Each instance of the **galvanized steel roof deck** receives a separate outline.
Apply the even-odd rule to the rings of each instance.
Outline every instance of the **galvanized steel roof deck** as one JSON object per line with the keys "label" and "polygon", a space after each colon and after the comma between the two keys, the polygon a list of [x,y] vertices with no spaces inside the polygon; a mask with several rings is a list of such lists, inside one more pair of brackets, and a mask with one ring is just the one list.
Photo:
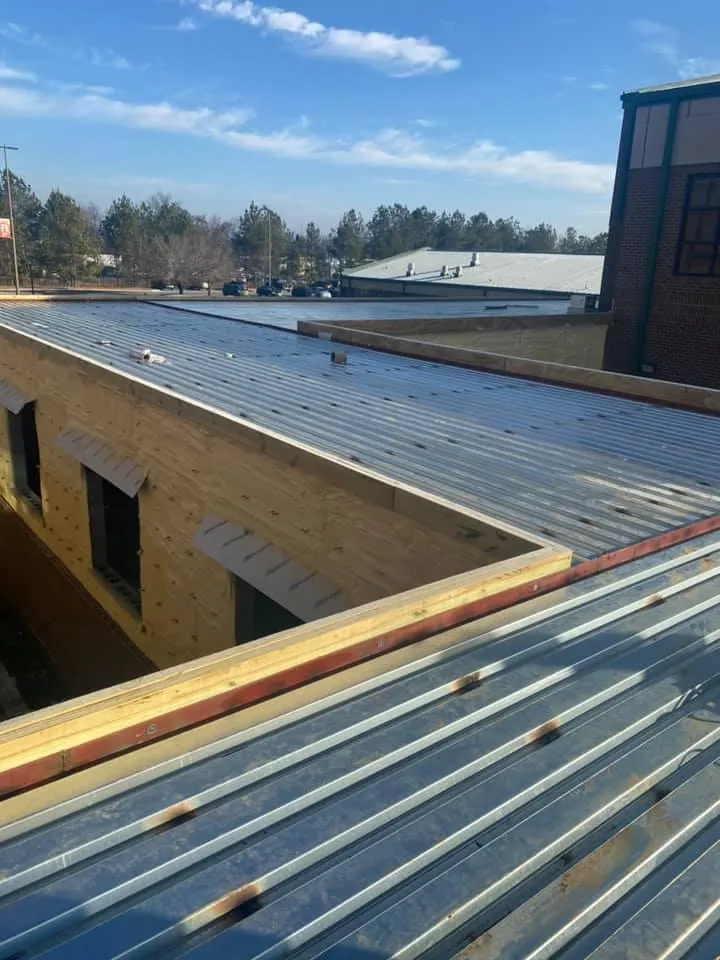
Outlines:
{"label": "galvanized steel roof deck", "polygon": [[[350,348],[347,367],[330,364],[330,344],[280,331],[143,304],[142,303],[0,304],[1,324],[190,399],[390,477],[571,547],[578,557],[592,557],[720,512],[720,418],[504,376]],[[166,356],[167,365],[143,366],[129,355],[140,347]]]}
{"label": "galvanized steel roof deck", "polygon": [[565,315],[568,311],[570,300],[522,301],[492,300],[419,300],[405,297],[399,300],[395,298],[361,302],[336,298],[331,301],[315,299],[305,300],[294,298],[272,299],[262,302],[203,300],[167,300],[164,305],[179,309],[295,330],[299,321],[320,322],[342,320],[387,320],[456,318],[467,317],[517,316],[535,315],[539,318],[548,315]]}
{"label": "galvanized steel roof deck", "polygon": [[720,534],[712,534],[571,587],[551,597],[478,623],[476,636],[261,725],[67,801],[0,830],[0,958],[173,958],[253,960],[447,960],[452,957],[514,960],[531,957],[596,958],[715,958],[720,923]]}

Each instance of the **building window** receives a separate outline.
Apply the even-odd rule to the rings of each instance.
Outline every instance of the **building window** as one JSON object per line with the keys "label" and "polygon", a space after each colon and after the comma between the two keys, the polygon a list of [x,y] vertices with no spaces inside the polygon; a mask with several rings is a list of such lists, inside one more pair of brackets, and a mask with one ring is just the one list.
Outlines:
{"label": "building window", "polygon": [[18,414],[8,413],[9,436],[15,487],[17,493],[36,509],[41,510],[42,501],[39,446],[37,433],[35,403],[29,403],[24,405]]}
{"label": "building window", "polygon": [[289,611],[243,580],[234,575],[235,613],[235,644],[242,644],[301,625],[303,622]]}
{"label": "building window", "polygon": [[86,480],[93,566],[110,585],[118,593],[139,613],[141,609],[140,570],[140,527],[138,498],[129,496],[90,469],[86,467]]}
{"label": "building window", "polygon": [[696,175],[689,178],[684,215],[676,265],[676,273],[682,275],[707,276],[720,276],[720,175]]}

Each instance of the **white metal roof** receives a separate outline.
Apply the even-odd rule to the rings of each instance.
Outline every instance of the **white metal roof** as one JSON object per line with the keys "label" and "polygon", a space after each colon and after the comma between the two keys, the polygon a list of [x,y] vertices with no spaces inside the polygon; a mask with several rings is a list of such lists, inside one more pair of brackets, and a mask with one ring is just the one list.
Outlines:
{"label": "white metal roof", "polygon": [[[397,256],[345,271],[345,276],[355,280],[392,280],[439,284],[450,286],[470,286],[566,293],[599,294],[604,261],[604,256],[585,255],[481,252],[477,254],[477,266],[470,266],[473,255],[470,251],[440,251],[427,248],[405,252]],[[406,276],[410,262],[414,263],[415,275],[411,277]],[[452,276],[453,269],[462,266],[462,275],[456,278]],[[449,276],[440,276],[443,266],[447,267]]]}

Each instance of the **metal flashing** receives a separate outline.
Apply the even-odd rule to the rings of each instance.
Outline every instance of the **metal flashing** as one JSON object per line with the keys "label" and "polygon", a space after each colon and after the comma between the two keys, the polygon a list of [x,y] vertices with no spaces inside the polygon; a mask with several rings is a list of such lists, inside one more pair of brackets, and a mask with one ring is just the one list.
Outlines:
{"label": "metal flashing", "polygon": [[112,484],[128,496],[133,497],[137,495],[147,476],[147,470],[130,459],[121,456],[107,443],[75,428],[66,428],[56,437],[56,443],[62,450]]}
{"label": "metal flashing", "polygon": [[25,405],[32,401],[25,396],[10,383],[6,380],[0,380],[0,406],[15,415],[19,414]]}
{"label": "metal flashing", "polygon": [[305,623],[348,609],[349,604],[335,586],[318,574],[303,568],[276,547],[239,525],[213,516],[205,516],[193,541],[194,547],[215,560],[222,566],[287,610]]}

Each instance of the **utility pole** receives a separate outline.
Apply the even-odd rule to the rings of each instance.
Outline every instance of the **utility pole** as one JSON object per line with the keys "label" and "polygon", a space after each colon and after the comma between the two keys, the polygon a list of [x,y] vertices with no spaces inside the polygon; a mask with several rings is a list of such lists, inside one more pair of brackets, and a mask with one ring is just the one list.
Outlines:
{"label": "utility pole", "polygon": [[266,207],[266,212],[268,224],[268,283],[272,286],[272,221],[270,209]]}
{"label": "utility pole", "polygon": [[8,150],[18,151],[18,147],[3,144],[2,146],[4,157],[4,165],[10,226],[13,255],[15,287],[16,295],[19,295],[20,290],[17,251],[12,197],[12,192],[8,162]]}

